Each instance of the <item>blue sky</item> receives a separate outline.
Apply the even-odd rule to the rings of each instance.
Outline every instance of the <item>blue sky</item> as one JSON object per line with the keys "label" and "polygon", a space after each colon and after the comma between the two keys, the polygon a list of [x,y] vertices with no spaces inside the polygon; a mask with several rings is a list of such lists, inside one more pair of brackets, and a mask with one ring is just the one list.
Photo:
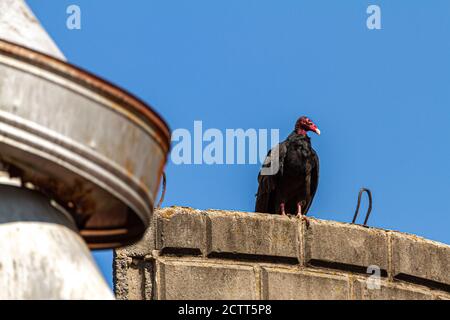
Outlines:
{"label": "blue sky", "polygon": [[[319,188],[310,214],[317,218],[349,222],[353,216],[358,189],[364,186],[372,189],[374,200],[370,226],[409,232],[450,244],[450,203],[447,198],[450,193],[450,44],[450,2],[446,0],[423,1],[301,0],[169,0],[128,0],[27,0],[30,6],[71,63],[78,65],[127,89],[151,104],[167,121],[172,129],[181,128],[192,130],[194,120],[202,120],[204,129],[251,128],[280,128],[281,139],[289,134],[298,116],[309,115],[322,131],[321,137],[313,136],[313,144],[321,160],[321,173]],[[165,205],[181,205],[205,209],[212,208],[253,211],[259,165],[175,165],[170,162],[167,169],[168,183]],[[71,4],[79,5],[82,13],[82,30],[66,29],[66,8]],[[382,30],[368,30],[366,9],[371,3],[381,7]],[[111,251],[95,253],[96,261],[111,284]]]}

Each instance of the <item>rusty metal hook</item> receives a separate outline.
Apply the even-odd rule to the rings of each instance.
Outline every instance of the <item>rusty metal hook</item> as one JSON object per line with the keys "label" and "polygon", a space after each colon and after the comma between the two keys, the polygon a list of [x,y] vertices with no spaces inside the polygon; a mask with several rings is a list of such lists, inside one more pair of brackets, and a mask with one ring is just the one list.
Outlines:
{"label": "rusty metal hook", "polygon": [[161,206],[164,199],[166,191],[166,175],[164,171],[163,170],[162,176],[163,182],[162,180],[163,185],[162,186],[162,190],[161,194],[160,199],[156,207],[158,210]]}
{"label": "rusty metal hook", "polygon": [[363,193],[366,192],[368,196],[369,204],[369,205],[364,222],[363,226],[367,226],[367,224],[370,214],[372,210],[372,195],[370,190],[366,188],[361,188],[359,192],[357,205],[355,213],[353,219],[352,224],[354,224],[356,220],[358,215],[361,202],[361,198]]}

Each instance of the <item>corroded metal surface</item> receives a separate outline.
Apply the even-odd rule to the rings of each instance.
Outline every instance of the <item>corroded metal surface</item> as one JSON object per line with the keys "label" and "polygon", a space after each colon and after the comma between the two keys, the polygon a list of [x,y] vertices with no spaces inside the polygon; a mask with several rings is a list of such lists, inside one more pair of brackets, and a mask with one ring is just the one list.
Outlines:
{"label": "corroded metal surface", "polygon": [[79,234],[73,220],[70,215],[53,206],[47,198],[38,192],[11,186],[0,185],[0,246],[0,264],[1,268],[0,277],[0,299],[39,299],[113,299],[114,297],[106,282],[103,278],[85,243]]}
{"label": "corroded metal surface", "polygon": [[7,40],[50,55],[59,59],[64,60],[66,59],[54,42],[44,30],[37,19],[24,0],[0,0],[0,39]]}
{"label": "corroded metal surface", "polygon": [[38,189],[55,200],[72,214],[82,235],[91,248],[106,248],[119,246],[139,238],[147,227],[153,211],[154,201],[169,148],[170,132],[164,121],[148,106],[140,100],[118,88],[88,73],[59,60],[0,39],[0,160],[11,175],[20,177],[23,183]]}

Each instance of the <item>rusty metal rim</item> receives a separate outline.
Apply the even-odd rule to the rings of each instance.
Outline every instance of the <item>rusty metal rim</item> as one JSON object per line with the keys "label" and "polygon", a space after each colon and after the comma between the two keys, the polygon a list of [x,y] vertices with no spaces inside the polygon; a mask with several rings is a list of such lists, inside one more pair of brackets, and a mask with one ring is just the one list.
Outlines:
{"label": "rusty metal rim", "polygon": [[122,228],[124,229],[117,229],[112,232],[101,230],[92,230],[94,229],[80,231],[81,236],[87,241],[89,249],[96,250],[116,248],[131,244],[137,241],[142,238],[142,231],[140,228],[128,229]]}
{"label": "rusty metal rim", "polygon": [[[141,198],[146,200],[148,207],[153,206],[154,199],[150,192],[147,188],[144,183],[129,175],[125,172],[117,165],[109,160],[109,159],[74,141],[70,140],[63,136],[32,123],[10,114],[4,113],[0,109],[0,122],[21,130],[36,137],[61,147],[68,151],[84,157],[86,159],[92,163],[96,164],[101,170],[105,169],[123,181],[128,185],[132,186],[135,191]],[[73,162],[79,168],[83,166],[82,163],[76,162],[73,161],[74,157],[70,157],[67,161]],[[3,133],[0,126],[0,136],[3,135],[11,134],[12,131]],[[55,153],[54,147],[46,151],[50,154]],[[31,140],[26,142],[31,146],[35,143]],[[20,137],[14,135],[14,139],[20,140]],[[42,146],[37,146],[42,150],[46,149]],[[91,173],[95,176],[100,174],[96,171],[94,172],[98,174]],[[56,155],[60,157],[62,155],[58,154]]]}
{"label": "rusty metal rim", "polygon": [[[137,220],[139,223],[131,228],[123,228],[123,227],[103,229],[91,228],[82,228],[78,230],[80,234],[85,240],[89,248],[94,250],[101,249],[108,249],[123,246],[134,242],[142,237],[143,233],[149,224],[148,213],[143,213],[134,208],[132,199],[132,195],[129,195],[129,200],[128,207],[136,216]],[[2,144],[13,145],[20,148],[20,144],[16,141],[8,142],[6,137],[0,137]],[[33,152],[29,147],[24,145],[29,150],[24,150],[24,152]],[[72,170],[77,169],[69,165],[67,169]],[[81,175],[81,171],[77,173]],[[55,159],[49,159],[54,161]],[[107,191],[111,193],[111,190]],[[109,184],[103,185],[108,186]]]}
{"label": "rusty metal rim", "polygon": [[164,152],[167,153],[170,147],[170,130],[167,124],[157,112],[149,105],[130,93],[118,87],[87,71],[43,53],[34,50],[2,39],[0,39],[0,53],[13,57],[55,73],[67,79],[78,83],[93,90],[102,95],[125,106],[132,112],[138,116],[157,131],[162,137]]}
{"label": "rusty metal rim", "polygon": [[143,118],[123,107],[120,102],[113,101],[105,96],[99,94],[90,88],[78,83],[74,81],[67,81],[67,79],[60,75],[35,65],[30,64],[25,61],[18,59],[14,57],[0,54],[0,64],[26,73],[41,78],[65,89],[70,90],[79,95],[96,103],[98,103],[104,107],[124,117],[128,121],[130,121],[140,128],[152,138],[159,146],[163,154],[166,149],[166,145],[163,137],[143,120]]}
{"label": "rusty metal rim", "polygon": [[[146,203],[141,203],[142,199],[138,196],[140,191],[128,188],[126,184],[122,186],[112,175],[105,174],[101,174],[101,165],[93,164],[96,168],[94,172],[85,165],[76,160],[75,154],[68,150],[65,150],[74,156],[63,156],[60,152],[54,153],[59,147],[51,142],[46,141],[50,146],[38,142],[40,138],[33,136],[36,141],[33,142],[24,135],[19,132],[13,135],[13,130],[0,130],[0,136],[1,140],[0,144],[7,144],[15,147],[25,152],[31,153],[41,158],[49,160],[55,163],[59,162],[61,166],[96,184],[98,186],[122,201],[135,212],[144,224],[147,225],[149,221],[149,214],[152,204]],[[153,199],[147,199],[153,202]]]}

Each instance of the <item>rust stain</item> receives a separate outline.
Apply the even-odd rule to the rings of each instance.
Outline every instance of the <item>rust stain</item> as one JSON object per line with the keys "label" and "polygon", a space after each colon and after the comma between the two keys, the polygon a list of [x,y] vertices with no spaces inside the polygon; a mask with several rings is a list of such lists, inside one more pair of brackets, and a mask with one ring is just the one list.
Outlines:
{"label": "rust stain", "polygon": [[78,67],[72,65],[48,55],[10,42],[2,39],[0,42],[0,52],[4,54],[50,71],[89,88],[124,107],[122,110],[125,113],[131,114],[143,120],[148,125],[156,131],[157,135],[154,137],[161,146],[166,154],[169,150],[170,146],[170,130],[167,124],[157,112],[149,105],[130,93]]}
{"label": "rust stain", "polygon": [[134,175],[134,170],[135,172],[134,165],[134,164],[129,158],[125,159],[125,167],[127,175],[129,178],[133,179]]}
{"label": "rust stain", "polygon": [[[158,151],[163,153],[162,161],[166,163],[170,146],[170,129],[161,117],[147,104],[133,95],[106,81],[81,69],[47,55],[4,40],[0,40],[0,55],[7,57],[52,73],[72,83],[90,90],[95,98],[106,100],[106,106],[136,125],[136,132],[131,132],[132,140],[136,141],[136,133],[145,130],[159,146]],[[73,216],[82,234],[88,234],[92,227],[93,221],[112,218],[102,211],[99,219],[90,219],[101,210],[108,211],[109,204],[98,202],[99,189],[94,186],[95,182],[74,179],[74,176],[58,177],[45,167],[39,168],[30,160],[29,164],[20,159],[12,159],[11,163],[17,163],[18,167],[9,167],[11,176],[20,177],[23,184],[29,183],[32,188],[43,193],[63,207]],[[91,241],[101,242],[105,236],[105,243],[99,243],[93,244],[88,241],[90,246],[108,247],[113,241],[115,245],[130,238],[141,235],[144,223],[138,224],[138,217],[133,216],[130,208],[121,208],[120,214],[123,214],[128,234],[115,238],[118,228],[110,229],[107,223],[103,233],[96,229],[92,237],[97,239]],[[136,182],[136,159],[126,159],[124,166],[125,170],[120,172],[120,178],[126,182],[126,176]],[[152,192],[143,177],[139,180],[139,186],[148,194]],[[164,163],[163,162],[158,171],[158,181],[161,177]],[[130,228],[137,229],[131,233]],[[118,152],[124,152],[124,150],[114,150]],[[155,190],[152,196],[157,196]],[[110,201],[115,201],[112,196]],[[119,149],[126,147],[121,145]]]}
{"label": "rust stain", "polygon": [[92,195],[93,191],[92,189],[84,187],[85,184],[80,180],[75,180],[71,185],[65,184],[58,180],[40,175],[31,174],[26,170],[11,165],[8,169],[10,175],[20,176],[24,184],[26,183],[30,183],[39,191],[55,201],[65,209],[72,214],[78,227],[82,229],[91,216],[96,213],[96,202],[94,196]]}
{"label": "rust stain", "polygon": [[159,216],[166,219],[170,219],[173,215],[177,213],[177,212],[176,208],[164,208],[159,210],[158,213]]}

